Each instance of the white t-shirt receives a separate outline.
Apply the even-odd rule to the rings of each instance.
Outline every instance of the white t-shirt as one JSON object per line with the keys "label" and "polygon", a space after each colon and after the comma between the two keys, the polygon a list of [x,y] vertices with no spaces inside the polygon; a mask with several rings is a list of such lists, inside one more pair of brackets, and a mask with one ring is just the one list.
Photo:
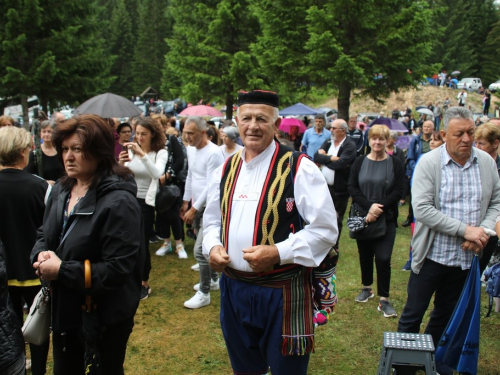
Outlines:
{"label": "white t-shirt", "polygon": [[207,176],[212,176],[216,168],[223,164],[225,159],[219,147],[213,143],[209,141],[207,145],[201,149],[191,146],[187,146],[188,170],[188,175],[186,181],[185,190],[183,200],[188,201],[192,200],[193,205],[198,211],[205,206],[206,199],[209,180]]}

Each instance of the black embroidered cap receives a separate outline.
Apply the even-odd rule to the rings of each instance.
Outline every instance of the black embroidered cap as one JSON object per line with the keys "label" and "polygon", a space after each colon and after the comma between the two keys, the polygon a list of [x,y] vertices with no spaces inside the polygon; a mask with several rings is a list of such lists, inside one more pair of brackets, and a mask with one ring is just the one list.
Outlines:
{"label": "black embroidered cap", "polygon": [[279,99],[278,95],[274,92],[261,90],[254,90],[247,92],[241,91],[238,95],[238,105],[240,106],[246,104],[263,104],[278,108],[279,106]]}

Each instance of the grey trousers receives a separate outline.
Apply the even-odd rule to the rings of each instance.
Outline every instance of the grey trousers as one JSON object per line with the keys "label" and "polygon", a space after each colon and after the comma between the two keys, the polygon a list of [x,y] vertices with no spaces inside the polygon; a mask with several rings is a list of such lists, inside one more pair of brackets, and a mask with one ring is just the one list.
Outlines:
{"label": "grey trousers", "polygon": [[206,294],[210,292],[210,286],[211,280],[217,281],[219,276],[217,272],[212,270],[207,259],[203,256],[202,252],[203,232],[203,214],[204,210],[200,210],[193,221],[193,227],[196,233],[196,241],[194,247],[194,255],[199,265],[200,282],[200,286],[199,290]]}

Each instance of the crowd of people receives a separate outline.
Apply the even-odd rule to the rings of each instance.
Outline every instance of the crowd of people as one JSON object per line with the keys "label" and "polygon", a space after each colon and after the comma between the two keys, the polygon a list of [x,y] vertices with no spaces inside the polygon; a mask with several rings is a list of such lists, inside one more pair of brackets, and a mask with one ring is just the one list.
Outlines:
{"label": "crowd of people", "polygon": [[[0,227],[0,321],[13,333],[0,337],[0,363],[0,374],[22,374],[25,370],[24,344],[20,331],[25,303],[29,309],[42,285],[51,287],[54,374],[84,374],[86,343],[81,333],[89,324],[80,311],[87,296],[98,309],[100,365],[104,374],[122,374],[127,345],[139,303],[152,294],[150,243],[163,241],[155,256],[175,253],[181,259],[188,259],[192,249],[185,248],[185,236],[191,232],[196,241],[192,250],[200,276],[192,297],[183,303],[187,309],[198,309],[211,304],[210,292],[221,289],[220,324],[234,373],[306,374],[310,355],[314,347],[314,271],[343,246],[339,240],[348,210],[348,229],[358,248],[360,273],[360,294],[352,298],[362,304],[378,295],[377,308],[386,319],[399,316],[390,300],[391,262],[400,205],[409,204],[409,214],[402,226],[415,226],[406,270],[411,271],[407,301],[401,314],[397,331],[417,333],[433,294],[436,302],[426,330],[437,344],[458,299],[474,254],[482,251],[481,272],[497,249],[498,237],[490,237],[483,228],[495,230],[500,211],[500,119],[493,119],[477,127],[468,108],[449,104],[438,111],[432,102],[433,119],[408,127],[414,134],[406,150],[397,146],[399,134],[384,125],[360,126],[356,118],[327,120],[323,115],[315,116],[313,125],[302,134],[293,125],[286,134],[280,133],[279,96],[273,92],[257,90],[239,93],[236,123],[228,119],[218,128],[199,116],[178,119],[161,113],[124,122],[86,114],[63,120],[56,115],[39,122],[41,146],[33,148],[33,135],[2,116],[0,131],[0,208],[3,218]],[[45,374],[49,340],[42,345],[29,345],[32,374]],[[164,212],[155,204],[160,185],[178,185],[180,194]],[[411,109],[392,112],[412,124]],[[85,260],[90,261],[90,282],[87,286]],[[452,374],[444,364],[438,364],[440,374]]]}

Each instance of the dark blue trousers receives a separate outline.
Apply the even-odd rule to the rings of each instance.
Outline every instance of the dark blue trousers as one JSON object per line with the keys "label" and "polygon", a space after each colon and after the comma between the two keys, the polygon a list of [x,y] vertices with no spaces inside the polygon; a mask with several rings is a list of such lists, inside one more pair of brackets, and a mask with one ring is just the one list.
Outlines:
{"label": "dark blue trousers", "polygon": [[267,374],[269,367],[273,375],[306,375],[310,355],[298,356],[285,356],[281,355],[282,337],[283,303],[283,296],[282,289],[259,286],[232,279],[223,274],[220,281],[221,299],[221,307],[220,316],[221,326],[234,374],[257,375]]}

